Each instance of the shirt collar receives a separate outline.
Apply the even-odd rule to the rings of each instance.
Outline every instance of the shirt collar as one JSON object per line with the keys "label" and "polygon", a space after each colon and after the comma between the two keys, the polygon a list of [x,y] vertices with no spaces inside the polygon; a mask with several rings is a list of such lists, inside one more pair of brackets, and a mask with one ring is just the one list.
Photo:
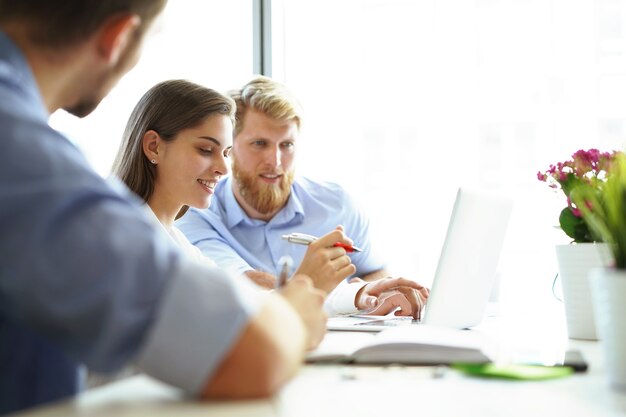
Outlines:
{"label": "shirt collar", "polygon": [[0,82],[9,84],[11,88],[21,91],[27,95],[32,102],[37,104],[37,111],[42,118],[47,119],[49,115],[42,98],[34,76],[28,62],[20,49],[9,37],[6,33],[0,30]]}
{"label": "shirt collar", "polygon": [[249,217],[237,201],[234,195],[233,189],[232,176],[229,176],[224,182],[226,215],[227,217],[227,226],[231,228],[243,223],[250,226],[269,224],[278,226],[290,223],[296,219],[301,221],[304,217],[305,213],[302,202],[295,190],[294,185],[292,184],[289,198],[286,205],[268,222]]}

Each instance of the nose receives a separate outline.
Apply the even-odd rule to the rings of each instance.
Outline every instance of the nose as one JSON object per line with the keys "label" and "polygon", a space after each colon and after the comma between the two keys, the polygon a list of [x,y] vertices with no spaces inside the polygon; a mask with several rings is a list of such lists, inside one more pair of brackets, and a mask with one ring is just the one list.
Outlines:
{"label": "nose", "polygon": [[221,176],[228,174],[229,170],[229,166],[230,164],[226,157],[222,154],[221,154],[216,164],[213,169],[215,174]]}
{"label": "nose", "polygon": [[282,153],[279,145],[277,145],[273,147],[269,147],[266,153],[266,162],[267,164],[272,166],[273,167],[277,167],[281,166]]}

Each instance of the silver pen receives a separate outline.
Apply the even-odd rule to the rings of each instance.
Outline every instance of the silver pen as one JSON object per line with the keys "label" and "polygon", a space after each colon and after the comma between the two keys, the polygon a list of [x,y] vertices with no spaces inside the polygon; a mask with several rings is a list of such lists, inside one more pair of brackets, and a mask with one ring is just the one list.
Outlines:
{"label": "silver pen", "polygon": [[[287,235],[282,235],[282,240],[283,238],[291,243],[304,245],[308,245],[317,239],[317,237],[310,235],[302,233],[292,233]],[[339,242],[333,244],[334,247],[339,247],[343,248],[347,252],[360,252],[363,250],[353,245],[350,245]]]}
{"label": "silver pen", "polygon": [[293,263],[292,258],[288,255],[283,255],[279,260],[280,272],[278,278],[276,282],[276,289],[283,287],[286,283],[290,275]]}

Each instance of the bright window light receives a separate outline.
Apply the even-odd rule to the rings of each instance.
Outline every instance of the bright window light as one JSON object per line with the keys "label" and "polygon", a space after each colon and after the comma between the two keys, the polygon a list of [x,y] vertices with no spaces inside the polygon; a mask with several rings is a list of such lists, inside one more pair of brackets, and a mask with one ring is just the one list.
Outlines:
{"label": "bright window light", "polygon": [[626,24],[624,2],[608,0],[547,1],[543,0],[318,0],[314,2],[283,0],[273,3],[280,27],[275,32],[274,49],[283,52],[274,59],[274,72],[297,93],[307,113],[297,166],[302,174],[343,184],[370,216],[378,246],[390,261],[391,270],[427,283],[432,280],[457,186],[466,185],[507,192],[515,197],[515,207],[501,261],[500,298],[510,297],[528,305],[540,301],[555,305],[550,286],[557,271],[554,244],[568,241],[555,227],[565,199],[537,180],[536,172],[567,158],[579,148],[622,149],[626,125]]}

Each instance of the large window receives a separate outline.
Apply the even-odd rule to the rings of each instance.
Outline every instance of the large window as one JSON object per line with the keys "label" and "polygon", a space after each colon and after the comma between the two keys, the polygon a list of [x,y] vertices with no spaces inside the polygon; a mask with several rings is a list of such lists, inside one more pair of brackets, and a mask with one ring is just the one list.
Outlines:
{"label": "large window", "polygon": [[501,296],[514,298],[529,306],[539,301],[555,304],[550,288],[557,269],[553,244],[568,242],[554,226],[565,201],[536,180],[536,172],[567,158],[578,148],[598,147],[603,150],[622,148],[626,124],[626,24],[623,0],[476,0],[319,0],[311,2],[276,0],[274,6],[276,33],[273,50],[283,52],[275,56],[273,72],[295,90],[307,112],[298,165],[301,174],[338,182],[347,187],[370,215],[379,246],[390,260],[392,269],[425,282],[432,280],[456,188],[461,184],[509,192],[516,200],[501,264]]}
{"label": "large window", "polygon": [[[626,10],[623,0],[315,0],[272,0],[272,76],[287,83],[299,97],[307,113],[297,162],[299,173],[344,185],[370,216],[376,241],[394,271],[429,284],[435,269],[456,188],[463,184],[511,193],[516,203],[501,263],[501,295],[525,303],[554,305],[550,288],[557,269],[553,245],[568,241],[554,226],[564,200],[536,180],[536,173],[552,163],[566,159],[577,149],[595,147],[605,150],[622,148],[626,130]],[[86,120],[79,121],[60,111],[52,117],[51,124],[75,139],[99,173],[107,176],[128,116],[140,96],[155,83],[170,78],[186,78],[223,91],[242,84],[253,74],[253,2],[249,0],[210,1],[176,0],[168,3],[161,30],[147,45],[141,62]]]}
{"label": "large window", "polygon": [[245,82],[252,75],[252,3],[248,0],[210,1],[184,0],[174,0],[168,2],[157,32],[146,44],[143,55],[137,66],[122,79],[118,85],[92,114],[81,121],[60,110],[51,117],[51,125],[70,136],[84,152],[97,171],[104,176],[108,175],[127,120],[133,108],[141,96],[156,83],[170,78],[184,78],[224,92]]}

